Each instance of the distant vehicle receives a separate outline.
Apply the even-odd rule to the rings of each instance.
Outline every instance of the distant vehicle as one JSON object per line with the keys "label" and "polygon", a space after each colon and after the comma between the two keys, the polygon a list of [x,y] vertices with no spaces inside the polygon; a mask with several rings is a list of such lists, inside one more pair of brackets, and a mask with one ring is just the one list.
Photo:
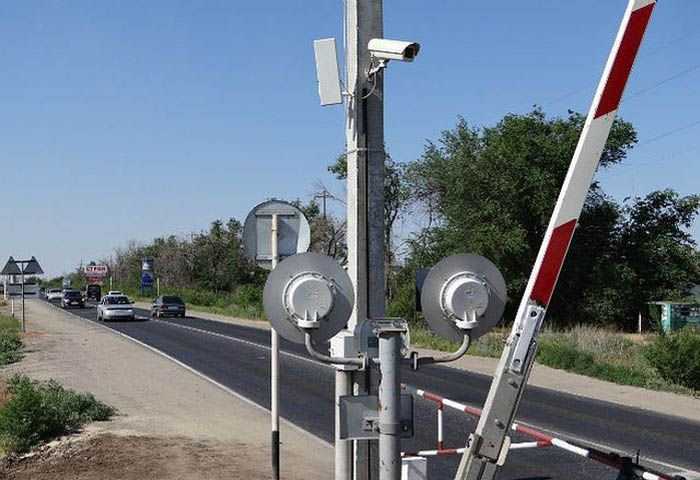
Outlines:
{"label": "distant vehicle", "polygon": [[63,294],[61,300],[61,304],[62,308],[66,309],[72,307],[84,308],[85,306],[83,297],[80,291],[74,290],[66,290]]}
{"label": "distant vehicle", "polygon": [[122,320],[135,320],[134,307],[131,301],[125,295],[106,295],[97,306],[97,321]]}
{"label": "distant vehicle", "polygon": [[55,288],[51,288],[47,290],[46,294],[46,298],[48,301],[57,300],[61,300],[63,296],[63,292],[61,289]]}
{"label": "distant vehicle", "polygon": [[89,284],[85,286],[84,296],[85,300],[93,300],[97,302],[101,300],[102,296],[101,291],[101,286],[96,284]]}
{"label": "distant vehicle", "polygon": [[162,295],[155,299],[152,304],[150,313],[151,317],[161,318],[161,317],[166,316],[185,317],[186,312],[186,308],[184,303],[180,297],[171,295]]}
{"label": "distant vehicle", "polygon": [[123,296],[124,294],[120,291],[108,291],[107,295],[112,296]]}

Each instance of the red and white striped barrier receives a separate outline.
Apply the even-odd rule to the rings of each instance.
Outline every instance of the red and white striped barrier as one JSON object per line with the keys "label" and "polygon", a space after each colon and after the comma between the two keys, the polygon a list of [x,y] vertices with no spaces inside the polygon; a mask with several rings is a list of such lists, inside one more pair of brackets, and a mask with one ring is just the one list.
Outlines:
{"label": "red and white striped barrier", "polygon": [[[535,439],[536,441],[516,443],[510,445],[508,450],[518,450],[532,448],[555,447],[592,460],[618,470],[623,467],[620,455],[613,453],[605,453],[592,448],[581,446],[574,443],[545,433],[533,427],[514,422],[510,428],[514,431]],[[438,424],[437,428],[438,446],[437,450],[424,450],[413,452],[404,452],[402,456],[420,456],[424,457],[458,455],[465,453],[466,448],[444,448],[443,435],[443,408],[446,407],[463,412],[478,419],[482,413],[480,409],[454,401],[407,384],[401,384],[402,389],[416,396],[424,398],[436,404],[438,413]],[[632,465],[631,467],[635,475],[645,480],[673,480],[681,477],[666,476],[658,472],[654,472],[639,465]]]}
{"label": "red and white striped barrier", "polygon": [[530,301],[535,302],[542,306],[547,307],[550,301],[588,192],[618,110],[622,96],[656,2],[655,0],[635,0],[630,3],[626,27],[620,31],[585,124],[536,262],[521,305],[518,317],[522,315]]}

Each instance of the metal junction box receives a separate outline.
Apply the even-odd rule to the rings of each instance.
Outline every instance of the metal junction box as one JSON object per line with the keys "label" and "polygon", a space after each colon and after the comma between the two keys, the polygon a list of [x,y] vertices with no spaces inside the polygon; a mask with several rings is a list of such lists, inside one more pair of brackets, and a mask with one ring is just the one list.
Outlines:
{"label": "metal junction box", "polygon": [[[371,440],[379,438],[379,424],[378,397],[374,395],[367,395],[363,396],[340,396],[340,440]],[[413,397],[409,394],[401,394],[401,400],[400,425],[402,438],[409,438],[413,436]]]}

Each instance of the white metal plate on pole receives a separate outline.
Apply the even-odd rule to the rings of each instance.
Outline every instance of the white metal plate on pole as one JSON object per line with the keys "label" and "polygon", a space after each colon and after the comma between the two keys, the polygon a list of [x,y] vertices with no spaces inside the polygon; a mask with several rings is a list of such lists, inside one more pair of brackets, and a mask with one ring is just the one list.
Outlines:
{"label": "white metal plate on pole", "polygon": [[244,250],[247,257],[253,261],[259,266],[268,270],[272,269],[271,223],[273,213],[278,215],[278,240],[279,260],[306,251],[310,244],[310,225],[301,211],[289,203],[277,200],[271,200],[260,204],[253,208],[247,216],[244,224],[243,235]]}
{"label": "white metal plate on pole", "polygon": [[314,48],[316,64],[319,96],[321,105],[325,106],[329,105],[340,104],[343,102],[342,97],[336,46],[335,38],[327,38],[314,41]]}
{"label": "white metal plate on pole", "polygon": [[[462,253],[445,258],[430,270],[421,288],[421,305],[426,320],[432,330],[444,338],[458,342],[463,340],[465,331],[458,328],[453,317],[454,313],[450,313],[450,303],[460,304],[470,309],[478,309],[478,325],[470,331],[472,341],[491,330],[502,317],[507,298],[506,283],[499,269],[490,261],[484,257],[471,253]],[[486,293],[486,298],[478,298],[481,293]],[[460,309],[456,314],[461,315],[465,309]]]}
{"label": "white metal plate on pole", "polygon": [[[352,311],[354,296],[352,284],[346,271],[332,258],[313,252],[308,252],[289,257],[280,263],[269,275],[264,288],[263,299],[265,313],[273,327],[281,336],[290,341],[303,344],[305,340],[304,332],[292,318],[306,308],[311,311],[315,308],[323,311],[323,316],[319,318],[318,326],[310,330],[313,340],[318,343],[329,339],[345,327]],[[307,276],[306,285],[295,283],[295,279],[300,278],[300,274]],[[329,291],[333,293],[329,302]]]}
{"label": "white metal plate on pole", "polygon": [[[22,297],[22,283],[16,283],[14,284],[9,284],[7,292],[8,292],[8,296],[15,297]],[[24,296],[38,296],[40,292],[39,286],[36,284],[24,284]]]}

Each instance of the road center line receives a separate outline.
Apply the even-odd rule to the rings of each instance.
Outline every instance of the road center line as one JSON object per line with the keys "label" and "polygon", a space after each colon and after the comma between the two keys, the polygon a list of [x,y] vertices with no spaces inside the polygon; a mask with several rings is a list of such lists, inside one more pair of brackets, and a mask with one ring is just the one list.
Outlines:
{"label": "road center line", "polygon": [[[270,346],[263,344],[238,338],[233,336],[194,327],[173,322],[169,322],[152,318],[150,321],[161,323],[201,333],[234,341],[270,351]],[[331,365],[306,357],[282,350],[279,350],[281,354],[300,360],[322,366],[327,368],[334,369]]]}

